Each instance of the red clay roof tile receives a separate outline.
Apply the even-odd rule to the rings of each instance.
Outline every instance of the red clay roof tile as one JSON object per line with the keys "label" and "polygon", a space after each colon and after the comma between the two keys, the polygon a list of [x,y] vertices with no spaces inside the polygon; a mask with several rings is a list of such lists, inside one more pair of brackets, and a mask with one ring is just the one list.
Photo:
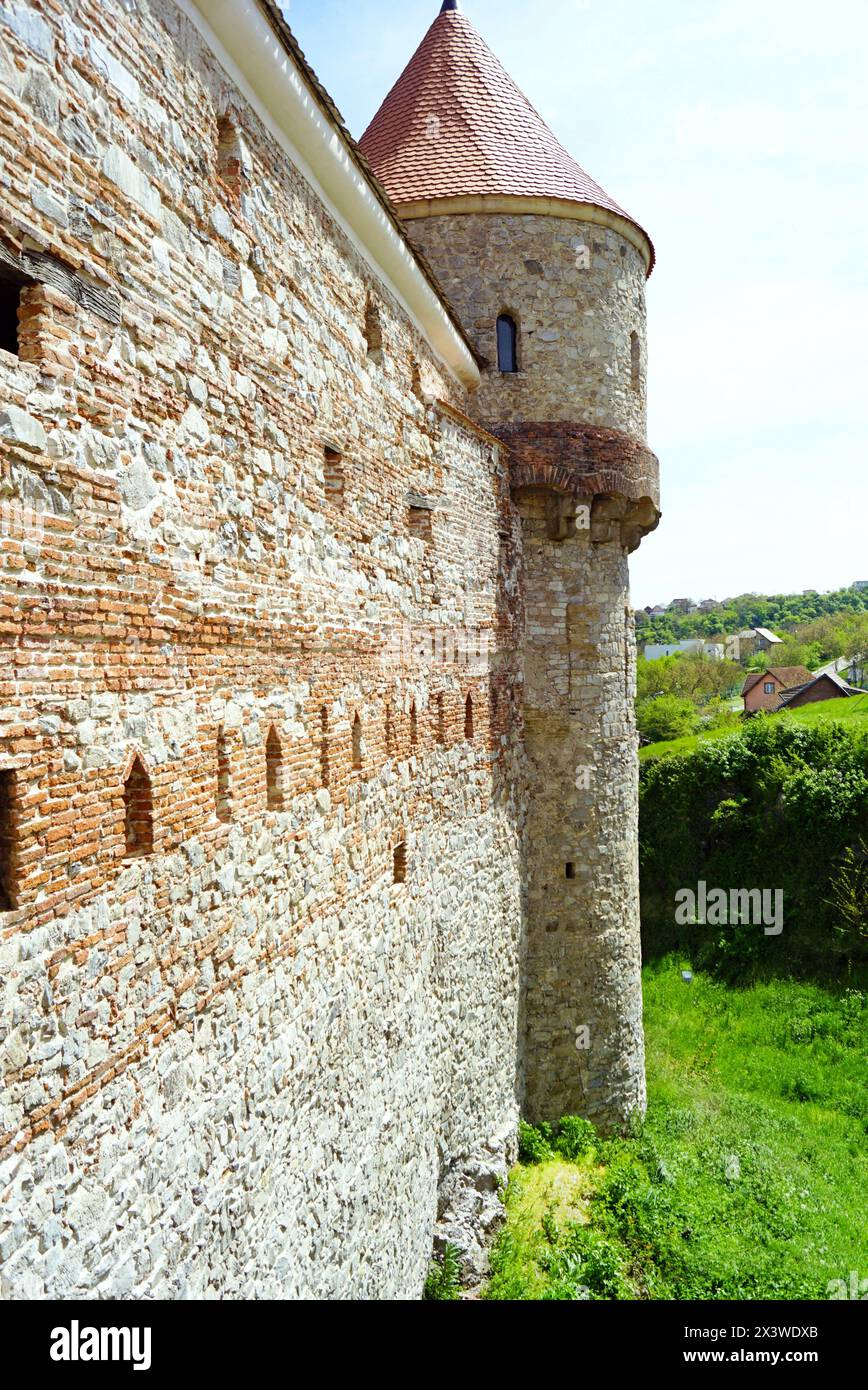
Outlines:
{"label": "red clay roof tile", "polygon": [[467,17],[458,9],[445,9],[440,13],[358,143],[394,204],[471,195],[547,197],[589,204],[618,214],[643,230],[570,156],[504,69]]}

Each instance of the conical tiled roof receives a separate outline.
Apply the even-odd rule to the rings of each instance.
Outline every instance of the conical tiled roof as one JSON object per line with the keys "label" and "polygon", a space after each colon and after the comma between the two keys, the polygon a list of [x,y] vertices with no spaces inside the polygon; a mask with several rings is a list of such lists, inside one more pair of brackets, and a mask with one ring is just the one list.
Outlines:
{"label": "conical tiled roof", "polygon": [[467,17],[447,1],[403,73],[392,88],[360,141],[360,148],[395,205],[445,198],[476,196],[548,198],[590,204],[626,219],[647,234],[578,164],[563,147],[496,58]]}

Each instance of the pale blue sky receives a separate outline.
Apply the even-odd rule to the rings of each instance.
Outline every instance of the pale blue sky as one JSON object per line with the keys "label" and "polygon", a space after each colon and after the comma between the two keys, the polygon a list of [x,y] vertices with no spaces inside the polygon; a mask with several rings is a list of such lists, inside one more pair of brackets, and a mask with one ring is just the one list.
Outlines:
{"label": "pale blue sky", "polygon": [[[649,283],[649,442],[661,459],[664,517],[631,561],[636,606],[681,596],[720,597],[746,591],[772,592],[835,588],[868,576],[868,268],[868,7],[863,0],[709,0],[702,4],[678,0],[464,0],[465,12],[571,153],[653,235],[659,263]],[[285,8],[297,39],[358,137],[438,12],[440,0],[293,0]]]}

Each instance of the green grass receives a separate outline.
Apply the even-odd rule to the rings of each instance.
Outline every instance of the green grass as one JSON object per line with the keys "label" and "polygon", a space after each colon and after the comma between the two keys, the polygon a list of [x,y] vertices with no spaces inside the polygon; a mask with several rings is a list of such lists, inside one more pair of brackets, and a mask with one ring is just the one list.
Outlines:
{"label": "green grass", "polygon": [[661,757],[693,752],[699,743],[713,739],[729,737],[739,738],[740,729],[721,728],[698,734],[684,736],[680,738],[653,743],[640,747],[639,752],[640,761]]}
{"label": "green grass", "polygon": [[815,724],[831,718],[844,723],[855,724],[868,732],[868,694],[822,702],[797,709],[784,711],[781,717],[797,719],[804,723]]}
{"label": "green grass", "polygon": [[492,1276],[484,1296],[493,1299],[651,1298],[655,1299],[826,1298],[831,1279],[868,1278],[868,1081],[865,1060],[868,1043],[868,998],[855,992],[831,991],[812,984],[775,981],[735,990],[700,976],[687,986],[680,978],[681,961],[672,957],[645,968],[649,1106],[646,1122],[631,1139],[580,1143],[577,1158],[568,1160],[542,1135],[542,1161],[520,1163],[511,1176],[506,1199],[508,1221],[492,1253]]}
{"label": "green grass", "polygon": [[[792,720],[811,725],[833,720],[868,732],[868,694],[858,696],[827,701],[797,709],[783,711],[771,717],[778,719]],[[647,745],[639,749],[640,761],[663,756],[677,755],[694,751],[699,743],[713,738],[738,737],[740,731],[726,728]]]}

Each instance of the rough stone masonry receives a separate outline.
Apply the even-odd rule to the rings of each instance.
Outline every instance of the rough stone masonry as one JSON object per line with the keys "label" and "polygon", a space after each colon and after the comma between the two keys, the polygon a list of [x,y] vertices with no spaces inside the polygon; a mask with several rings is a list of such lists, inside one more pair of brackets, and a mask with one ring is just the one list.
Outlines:
{"label": "rough stone masonry", "polygon": [[[657,521],[656,462],[644,444],[644,232],[599,206],[412,209],[375,176],[269,0],[234,10],[222,0],[0,0],[0,1296],[7,1298],[394,1298],[419,1296],[436,1231],[493,1225],[490,1195],[512,1156],[520,1107],[539,1119],[577,1108],[612,1129],[644,1104],[637,918],[635,749],[627,553]],[[498,315],[518,317],[522,370],[506,378],[492,347]],[[472,1262],[483,1263],[479,1228],[466,1237]],[[577,238],[591,259],[573,274]]]}

